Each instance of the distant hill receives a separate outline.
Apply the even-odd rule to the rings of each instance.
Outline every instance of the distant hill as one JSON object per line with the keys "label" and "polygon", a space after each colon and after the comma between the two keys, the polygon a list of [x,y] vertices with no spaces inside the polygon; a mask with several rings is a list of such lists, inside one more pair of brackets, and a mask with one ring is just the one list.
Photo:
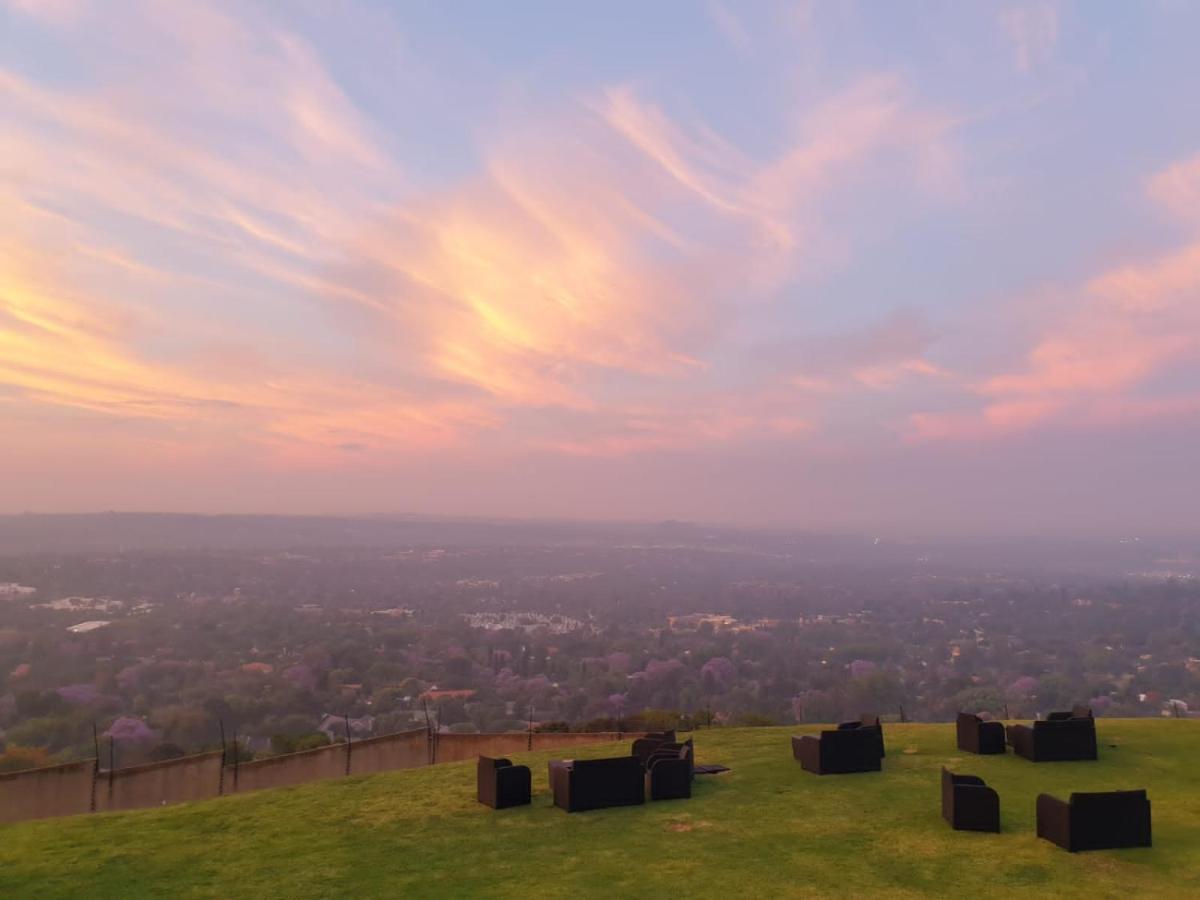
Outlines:
{"label": "distant hill", "polygon": [[1056,540],[1000,538],[906,539],[779,529],[755,529],[668,520],[659,522],[607,522],[396,516],[354,517],[260,515],[212,515],[110,512],[89,514],[27,514],[0,516],[0,557],[22,554],[161,552],[166,551],[265,551],[308,549],[423,547],[590,546],[681,548],[773,556],[807,564],[862,567],[891,565],[977,573],[984,569],[1101,575],[1149,573],[1155,577],[1200,577],[1200,539],[1100,539]]}
{"label": "distant hill", "polygon": [[[568,815],[549,803],[544,754],[520,755],[533,766],[535,798],[532,806],[495,812],[474,802],[474,765],[454,764],[318,783],[148,811],[79,817],[0,827],[0,895],[6,898],[105,897],[655,897],[1189,897],[1200,896],[1200,771],[1196,766],[1200,721],[1099,719],[1100,762],[1034,764],[1013,756],[976,757],[956,751],[949,725],[886,725],[888,753],[882,773],[820,777],[805,773],[791,757],[788,736],[809,728],[721,729],[695,733],[699,762],[725,762],[733,771],[698,780],[693,799]],[[1034,836],[1036,794],[1146,787],[1153,803],[1154,848],[1070,854]],[[1001,795],[1002,834],[954,833],[939,816],[939,770],[942,765],[984,777]],[[612,745],[586,748],[579,756],[613,755],[626,749]]]}
{"label": "distant hill", "polygon": [[351,517],[259,515],[207,515],[144,513],[98,513],[73,515],[32,514],[0,516],[0,553],[75,552],[112,552],[142,550],[227,549],[282,549],[298,547],[385,547],[399,545],[457,545],[546,544],[577,542],[616,542],[634,539],[671,540],[702,540],[717,533],[726,537],[734,533],[731,529],[707,529],[678,523],[632,524],[400,517]]}

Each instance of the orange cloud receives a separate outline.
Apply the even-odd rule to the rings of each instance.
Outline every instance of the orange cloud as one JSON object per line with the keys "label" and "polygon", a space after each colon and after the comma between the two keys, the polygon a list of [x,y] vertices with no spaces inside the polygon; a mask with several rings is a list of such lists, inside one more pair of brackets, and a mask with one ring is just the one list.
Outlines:
{"label": "orange cloud", "polygon": [[[488,157],[485,176],[469,185],[407,204],[403,212],[365,234],[351,255],[371,262],[363,281],[387,272],[391,280],[373,312],[415,341],[428,372],[482,390],[506,407],[557,406],[603,411],[613,404],[607,388],[612,376],[667,383],[707,378],[706,357],[724,324],[736,318],[738,303],[783,284],[784,276],[803,264],[807,249],[796,244],[790,230],[811,215],[816,198],[839,184],[840,174],[885,148],[935,144],[908,103],[895,78],[868,79],[818,109],[796,126],[798,143],[779,159],[760,163],[704,127],[685,130],[626,86],[607,90],[599,101],[516,138],[499,141]],[[910,360],[894,378],[928,369],[928,363]]]}
{"label": "orange cloud", "polygon": [[[483,162],[476,177],[418,193],[390,157],[378,129],[332,78],[311,46],[257,13],[238,16],[182,0],[169,8],[147,4],[112,41],[151,76],[128,80],[115,68],[95,82],[51,87],[0,68],[11,126],[0,133],[6,176],[1,179],[0,380],[22,410],[129,422],[130,452],[149,435],[164,446],[234,447],[280,465],[336,465],[453,446],[462,449],[483,436],[505,445],[607,453],[809,433],[820,427],[808,392],[767,377],[746,385],[715,362],[742,314],[814,262],[830,240],[818,207],[861,168],[882,158],[915,172],[953,168],[947,121],[918,107],[896,76],[868,76],[783,124],[782,150],[762,159],[698,122],[678,122],[628,84],[614,87],[497,133],[480,147]],[[837,390],[937,374],[925,359],[911,354],[837,373]],[[583,418],[553,433],[527,434],[514,421],[546,410],[572,411]],[[90,28],[98,11],[82,5],[77,16],[57,22],[66,34]],[[822,372],[780,375],[825,384]]]}

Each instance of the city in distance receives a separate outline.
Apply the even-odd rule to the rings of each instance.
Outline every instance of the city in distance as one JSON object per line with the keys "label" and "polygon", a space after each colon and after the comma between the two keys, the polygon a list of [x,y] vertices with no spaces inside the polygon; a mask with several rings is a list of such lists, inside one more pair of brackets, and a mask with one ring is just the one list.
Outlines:
{"label": "city in distance", "polygon": [[964,708],[1001,717],[1031,717],[1083,701],[1114,716],[1178,716],[1200,706],[1200,668],[1194,631],[1200,609],[1197,544],[1124,538],[1101,542],[917,541],[750,530],[685,523],[600,523],[101,514],[90,516],[17,516],[0,519],[5,553],[0,558],[0,668],[6,679],[0,705],[7,770],[84,758],[93,752],[93,726],[116,739],[122,763],[132,764],[220,747],[220,729],[237,736],[248,759],[343,740],[348,726],[357,738],[429,726],[456,733],[534,729],[629,730],[646,723],[782,724],[830,721],[862,708],[912,720],[945,721]]}

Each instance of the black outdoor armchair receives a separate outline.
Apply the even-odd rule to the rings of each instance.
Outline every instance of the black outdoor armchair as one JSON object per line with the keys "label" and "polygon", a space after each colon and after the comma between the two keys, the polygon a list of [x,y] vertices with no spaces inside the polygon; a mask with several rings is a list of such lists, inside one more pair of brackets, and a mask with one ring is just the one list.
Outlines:
{"label": "black outdoor armchair", "polygon": [[1006,739],[1004,725],[999,722],[982,720],[978,715],[960,712],[957,717],[956,725],[957,747],[961,750],[977,754],[1004,754],[1006,749]]}
{"label": "black outdoor armchair", "polygon": [[1072,793],[1068,803],[1047,794],[1040,794],[1037,799],[1037,835],[1071,852],[1091,850],[1151,846],[1151,807],[1144,790],[1092,793]]}
{"label": "black outdoor armchair", "polygon": [[583,811],[615,806],[636,805],[645,803],[645,770],[640,760],[633,756],[583,760],[558,760],[549,762],[549,777],[555,805],[569,812]]}
{"label": "black outdoor armchair", "polygon": [[503,758],[491,758],[480,756],[477,762],[477,797],[478,801],[494,809],[498,809],[531,803],[531,773],[529,767],[513,765],[510,760]]}
{"label": "black outdoor armchair", "polygon": [[999,799],[997,792],[977,776],[955,774],[942,767],[941,797],[943,818],[956,830],[991,832],[1000,832]]}
{"label": "black outdoor armchair", "polygon": [[657,759],[681,759],[686,762],[689,777],[694,777],[694,741],[689,738],[686,742],[664,742],[658,745],[656,749],[643,760],[644,767],[648,770]]}
{"label": "black outdoor armchair", "polygon": [[838,730],[860,730],[874,734],[876,738],[878,753],[880,757],[885,757],[885,751],[882,726],[879,717],[874,714],[867,713],[861,715],[859,719],[845,722],[838,724]]}
{"label": "black outdoor armchair", "polygon": [[680,799],[690,798],[694,773],[694,758],[691,740],[683,744],[674,744],[675,750],[660,749],[653,754],[647,762],[645,776],[645,790],[651,800]]}
{"label": "black outdoor armchair", "polygon": [[804,770],[820,775],[880,771],[882,767],[882,758],[879,735],[871,729],[858,728],[850,729],[823,730],[818,736],[811,735],[792,736],[793,757],[800,762]]}
{"label": "black outdoor armchair", "polygon": [[651,732],[633,741],[631,750],[632,754],[640,759],[644,766],[651,755],[663,745],[676,742],[676,732],[672,730],[660,732]]}
{"label": "black outdoor armchair", "polygon": [[1077,707],[1071,711],[1051,713],[1045,720],[1035,721],[1031,726],[1016,724],[1006,727],[1007,739],[1016,754],[1035,762],[1086,760],[1098,759],[1095,721],[1089,708]]}

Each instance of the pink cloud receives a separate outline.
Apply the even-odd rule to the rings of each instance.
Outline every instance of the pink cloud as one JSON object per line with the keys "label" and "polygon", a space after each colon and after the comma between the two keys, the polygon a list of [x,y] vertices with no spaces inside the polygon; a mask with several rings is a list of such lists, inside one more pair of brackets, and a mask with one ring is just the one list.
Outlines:
{"label": "pink cloud", "polygon": [[[730,341],[747,309],[769,301],[796,273],[826,265],[840,239],[824,221],[820,209],[872,165],[915,176],[954,168],[950,120],[918,103],[897,75],[868,75],[808,106],[788,107],[776,151],[758,155],[699,120],[676,118],[630,84],[597,89],[581,102],[529,111],[479,143],[480,170],[469,178],[417,191],[390,157],[378,128],[337,83],[312,46],[259,11],[240,16],[205,4],[143,5],[111,39],[131,68],[98,69],[94,80],[52,87],[0,68],[14,123],[0,138],[0,150],[21,178],[0,179],[7,281],[0,305],[0,375],[20,416],[57,415],[55,435],[68,433],[77,416],[127,423],[127,453],[152,445],[157,458],[200,464],[222,446],[281,467],[345,467],[352,446],[356,469],[485,440],[506,446],[611,455],[743,440],[808,439],[823,427],[815,396],[884,389],[941,374],[923,351],[857,355],[852,367],[830,359],[801,371],[789,361],[749,379],[729,371]],[[580,418],[533,434],[514,423],[547,410],[571,411]],[[113,219],[136,223],[132,231],[106,227]]]}
{"label": "pink cloud", "polygon": [[1178,162],[1152,177],[1148,184],[1148,192],[1151,198],[1161,206],[1185,222],[1195,226],[1200,226],[1200,154]]}
{"label": "pink cloud", "polygon": [[[987,401],[980,411],[913,414],[910,436],[916,439],[971,438],[1023,431],[1041,424],[1096,426],[1143,420],[1157,416],[1172,416],[1192,405],[1191,395],[1173,396],[1142,392],[1154,379],[1178,367],[1200,371],[1200,243],[1192,243],[1154,258],[1109,269],[1056,299],[1053,316],[1043,326],[1019,369],[981,379],[972,388]],[[1176,212],[1180,198],[1188,196],[1200,174],[1196,161],[1188,159],[1149,180],[1149,198]]]}

